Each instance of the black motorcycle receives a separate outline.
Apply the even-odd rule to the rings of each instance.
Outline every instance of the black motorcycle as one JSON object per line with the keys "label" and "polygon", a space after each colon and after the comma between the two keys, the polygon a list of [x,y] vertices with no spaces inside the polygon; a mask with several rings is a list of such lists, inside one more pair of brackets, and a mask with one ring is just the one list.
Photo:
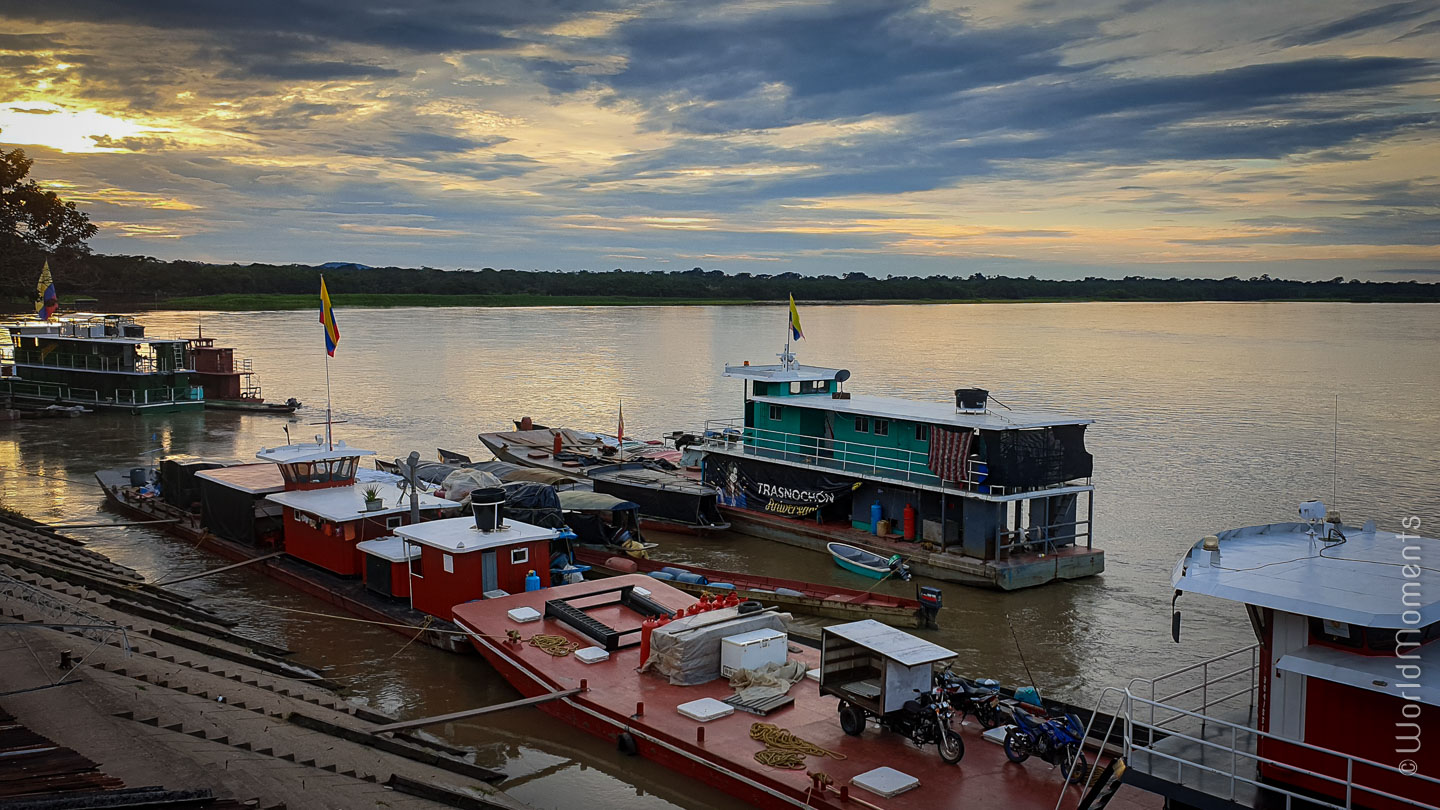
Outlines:
{"label": "black motorcycle", "polygon": [[950,727],[953,710],[945,695],[937,687],[927,692],[918,691],[915,698],[906,701],[900,710],[877,716],[852,703],[842,702],[839,707],[841,728],[847,735],[856,736],[863,734],[868,718],[873,717],[880,728],[906,736],[918,747],[936,744],[942,760],[948,764],[958,763],[964,755],[964,742]]}
{"label": "black motorcycle", "polygon": [[960,715],[962,726],[967,716],[974,716],[987,731],[1000,725],[1003,715],[1000,705],[1000,695],[998,687],[980,686],[952,673],[947,669],[940,672],[936,677],[937,688],[942,692],[956,713]]}

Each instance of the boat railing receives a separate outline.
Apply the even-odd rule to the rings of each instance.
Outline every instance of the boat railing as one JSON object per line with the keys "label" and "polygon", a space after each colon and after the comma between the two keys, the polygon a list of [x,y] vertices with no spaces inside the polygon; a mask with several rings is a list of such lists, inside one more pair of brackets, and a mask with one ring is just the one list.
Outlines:
{"label": "boat railing", "polygon": [[[1128,768],[1138,768],[1151,778],[1232,802],[1243,800],[1247,806],[1312,807],[1348,810],[1382,800],[1425,810],[1440,810],[1438,806],[1381,788],[1378,776],[1388,785],[1418,779],[1410,795],[1440,796],[1440,779],[1391,765],[1313,745],[1256,728],[1253,720],[1259,676],[1259,645],[1251,645],[1151,679],[1136,678],[1125,689],[1108,688],[1102,692],[1085,733],[1085,739],[1118,742]],[[1304,755],[1308,767],[1259,753],[1261,740],[1272,740]],[[1093,784],[1103,768],[1097,757],[1084,784]],[[1069,800],[1083,801],[1071,790],[1057,799],[1056,810]],[[1325,795],[1295,787],[1296,783],[1321,787]],[[1103,730],[1096,728],[1097,718],[1109,726]]]}
{"label": "boat railing", "polygon": [[1091,521],[1084,519],[1077,520],[1040,526],[1029,526],[1021,529],[1001,531],[999,535],[1000,543],[998,548],[1002,555],[1017,553],[1053,553],[1059,547],[1073,544],[1079,546],[1082,542],[1089,548],[1092,540],[1090,528]]}
{"label": "boat railing", "polygon": [[[929,453],[803,434],[746,426],[740,418],[707,420],[700,434],[703,447],[741,453],[902,483],[926,485],[952,491],[998,497],[1032,493],[1042,495],[1047,491],[1080,485],[1088,487],[1091,481],[1061,483],[1039,487],[1008,488],[987,483],[988,467],[983,461],[968,459],[966,480],[962,482],[943,479],[931,470]],[[1023,545],[1017,537],[1014,544]]]}

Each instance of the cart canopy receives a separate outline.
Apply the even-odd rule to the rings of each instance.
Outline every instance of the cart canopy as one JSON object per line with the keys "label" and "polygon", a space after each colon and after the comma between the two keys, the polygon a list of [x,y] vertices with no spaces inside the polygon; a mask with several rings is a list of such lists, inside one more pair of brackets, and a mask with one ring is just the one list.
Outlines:
{"label": "cart canopy", "polygon": [[911,667],[939,662],[956,657],[957,653],[875,620],[863,620],[829,627],[823,629],[824,634],[834,635],[868,649],[905,667]]}

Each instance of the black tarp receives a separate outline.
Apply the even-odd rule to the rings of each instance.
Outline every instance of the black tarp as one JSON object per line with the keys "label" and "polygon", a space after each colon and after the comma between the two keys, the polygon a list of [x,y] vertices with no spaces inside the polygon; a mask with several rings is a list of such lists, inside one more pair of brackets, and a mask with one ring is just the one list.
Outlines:
{"label": "black tarp", "polygon": [[981,460],[987,464],[988,474],[985,484],[1015,489],[1048,486],[1091,476],[1093,472],[1093,457],[1084,447],[1084,425],[1064,425],[1037,429],[996,431],[981,430]]}
{"label": "black tarp", "polygon": [[703,475],[705,483],[718,488],[720,504],[794,518],[817,518],[823,521],[849,520],[851,495],[858,482],[854,479],[825,472],[712,454],[705,457]]}
{"label": "black tarp", "polygon": [[161,497],[165,502],[182,509],[189,510],[201,500],[199,480],[194,477],[196,472],[220,468],[227,465],[221,462],[197,460],[193,459],[164,459],[159,464],[159,474],[161,485]]}
{"label": "black tarp", "polygon": [[553,486],[534,482],[517,482],[504,485],[506,500],[504,507],[504,517],[546,528],[556,529],[565,525],[561,510],[560,500]]}
{"label": "black tarp", "polygon": [[211,533],[228,540],[249,544],[255,543],[258,529],[255,514],[256,501],[265,496],[256,496],[207,479],[195,479],[199,485],[201,508],[201,525]]}

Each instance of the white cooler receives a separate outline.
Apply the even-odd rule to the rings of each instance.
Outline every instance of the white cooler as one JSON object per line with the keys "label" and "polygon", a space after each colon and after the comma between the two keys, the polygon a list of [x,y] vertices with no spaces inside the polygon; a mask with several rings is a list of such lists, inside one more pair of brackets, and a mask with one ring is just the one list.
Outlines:
{"label": "white cooler", "polygon": [[758,669],[770,663],[784,663],[788,656],[788,638],[786,633],[774,630],[761,629],[721,639],[721,677],[729,678],[737,669]]}

